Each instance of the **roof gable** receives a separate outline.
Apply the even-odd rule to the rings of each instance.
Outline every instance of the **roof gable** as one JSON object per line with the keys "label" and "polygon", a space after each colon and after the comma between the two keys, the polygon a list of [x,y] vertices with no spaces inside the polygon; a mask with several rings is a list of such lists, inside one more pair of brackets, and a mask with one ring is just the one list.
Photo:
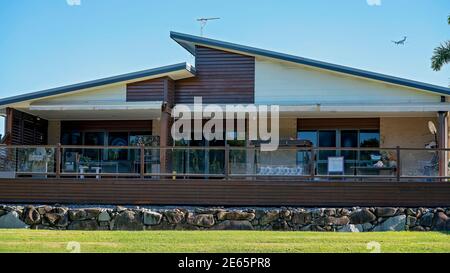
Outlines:
{"label": "roof gable", "polygon": [[201,45],[228,50],[254,56],[261,56],[280,60],[304,65],[350,75],[388,83],[418,89],[425,91],[432,92],[444,95],[450,95],[450,88],[430,84],[411,80],[378,73],[354,68],[315,60],[287,54],[277,52],[243,45],[236,44],[218,40],[191,35],[171,31],[170,36],[174,40],[195,56],[195,45]]}
{"label": "roof gable", "polygon": [[171,65],[155,68],[104,78],[70,85],[24,94],[11,97],[0,99],[0,106],[48,97],[67,94],[84,90],[92,89],[115,84],[123,82],[124,83],[143,80],[154,77],[167,76],[177,79],[195,76],[195,68],[186,63],[180,63],[178,64]]}

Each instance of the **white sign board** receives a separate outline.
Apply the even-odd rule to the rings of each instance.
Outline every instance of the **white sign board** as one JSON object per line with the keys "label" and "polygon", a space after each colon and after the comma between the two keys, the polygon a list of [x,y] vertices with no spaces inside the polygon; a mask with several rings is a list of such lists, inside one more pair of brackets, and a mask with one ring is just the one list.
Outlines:
{"label": "white sign board", "polygon": [[328,173],[344,173],[344,157],[328,157]]}
{"label": "white sign board", "polygon": [[44,155],[38,154],[33,154],[29,155],[29,161],[44,161]]}

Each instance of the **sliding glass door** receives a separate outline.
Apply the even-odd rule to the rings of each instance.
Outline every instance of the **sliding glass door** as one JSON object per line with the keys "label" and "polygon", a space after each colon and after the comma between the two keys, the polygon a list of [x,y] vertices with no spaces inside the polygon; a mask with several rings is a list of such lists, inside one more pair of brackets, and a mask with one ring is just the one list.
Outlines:
{"label": "sliding glass door", "polygon": [[[179,174],[185,173],[198,174],[205,174],[206,178],[208,174],[217,175],[221,175],[225,174],[225,146],[228,145],[231,147],[245,147],[245,140],[225,140],[226,135],[237,138],[237,132],[231,131],[224,133],[223,140],[213,140],[209,141],[202,137],[202,140],[184,140],[175,142],[175,146],[180,147],[186,147],[186,149],[173,150],[172,163],[173,171]],[[230,150],[230,159],[233,163],[232,166],[238,166],[238,168],[245,168],[246,156],[246,150]],[[194,138],[192,134],[191,139]]]}
{"label": "sliding glass door", "polygon": [[[328,170],[328,157],[337,156],[344,156],[344,168],[345,174],[354,174],[354,166],[359,166],[372,163],[370,158],[375,154],[380,154],[376,151],[338,150],[333,149],[336,148],[378,148],[380,144],[380,135],[379,130],[337,129],[335,130],[299,130],[296,137],[301,140],[309,140],[313,146],[323,148],[317,155],[316,162],[316,173],[322,175],[326,175]],[[297,164],[304,164],[303,160],[301,156],[297,156]]]}
{"label": "sliding glass door", "polygon": [[78,172],[81,167],[86,168],[88,171],[93,168],[100,168],[102,173],[132,173],[138,171],[140,155],[138,149],[113,148],[120,146],[136,146],[141,143],[145,145],[150,145],[153,143],[146,143],[151,139],[151,132],[147,131],[140,132],[114,131],[81,131],[73,130],[67,131],[61,133],[61,145],[68,145],[91,146],[108,146],[108,149],[96,148],[88,148],[84,147],[78,148],[69,148],[64,150],[63,159],[64,163],[63,170],[70,172]]}

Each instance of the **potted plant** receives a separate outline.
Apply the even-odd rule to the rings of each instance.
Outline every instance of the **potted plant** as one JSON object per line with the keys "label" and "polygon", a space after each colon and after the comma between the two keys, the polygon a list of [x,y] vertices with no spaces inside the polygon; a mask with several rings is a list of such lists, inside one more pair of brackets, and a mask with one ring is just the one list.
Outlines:
{"label": "potted plant", "polygon": [[395,168],[396,166],[397,168],[397,161],[393,153],[389,151],[382,151],[381,154],[382,161],[384,162],[386,166]]}

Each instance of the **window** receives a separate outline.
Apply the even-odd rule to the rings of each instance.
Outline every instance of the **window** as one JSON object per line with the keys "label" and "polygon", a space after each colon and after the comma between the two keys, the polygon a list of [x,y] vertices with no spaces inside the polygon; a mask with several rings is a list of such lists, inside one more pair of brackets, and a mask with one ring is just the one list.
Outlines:
{"label": "window", "polygon": [[380,143],[380,135],[379,130],[310,130],[306,131],[298,131],[297,135],[297,139],[302,140],[306,140],[311,141],[314,147],[342,147],[355,148],[359,147],[364,148],[364,147],[373,148],[379,147]]}
{"label": "window", "polygon": [[380,141],[380,135],[378,130],[361,130],[360,133],[360,147],[379,147]]}
{"label": "window", "polygon": [[[110,132],[108,135],[108,145],[111,146],[128,146],[128,133],[126,132]],[[108,159],[111,160],[127,160],[128,158],[128,150],[126,149],[108,149]]]}
{"label": "window", "polygon": [[[84,145],[102,146],[104,145],[105,137],[105,133],[103,132],[86,132],[84,135]],[[84,156],[89,158],[92,161],[97,161],[97,162],[102,160],[102,151],[101,149],[97,149],[87,148],[88,149],[84,149]]]}
{"label": "window", "polygon": [[[361,130],[360,133],[360,139],[359,143],[360,147],[365,148],[370,148],[379,147],[380,141],[380,136],[379,131],[371,130]],[[379,151],[361,151],[360,158],[360,160],[371,160],[370,155],[373,154],[379,154]]]}
{"label": "window", "polygon": [[[344,148],[377,148],[380,144],[380,135],[379,130],[338,130],[304,130],[298,131],[297,136],[298,140],[310,140],[314,147],[329,148],[341,147]],[[376,151],[348,151],[342,150],[338,151],[328,150],[323,150],[318,153],[317,162],[317,172],[320,174],[327,174],[327,158],[331,156],[344,156],[345,162],[345,171],[347,175],[353,172],[351,166],[366,164],[370,159],[370,155],[380,152]],[[299,152],[297,155],[297,164],[304,164],[306,161],[304,154]]]}
{"label": "window", "polygon": [[318,146],[317,145],[317,131],[299,131],[297,134],[297,139],[302,140],[307,140],[311,142],[314,147]]}
{"label": "window", "polygon": [[[66,131],[61,133],[61,141],[62,145],[79,145],[102,146],[108,145],[109,146],[134,146],[140,143],[150,146],[154,144],[155,140],[149,131],[143,132],[109,132],[105,131],[93,132],[89,131],[81,132],[74,130],[70,131]],[[128,155],[128,149],[108,149],[108,151],[101,149],[86,148],[80,149],[72,149],[68,148],[64,152],[74,152],[82,155],[92,161],[113,160],[129,160]]]}
{"label": "window", "polygon": [[75,132],[63,132],[61,136],[61,144],[64,145],[82,145],[82,137],[80,132],[73,131]]}
{"label": "window", "polygon": [[[342,132],[341,130],[340,143],[340,147],[347,148],[354,148],[358,147],[358,131],[356,130],[343,130]],[[353,159],[353,160],[357,159],[357,152],[355,151],[348,150],[346,151],[342,151],[341,154],[344,158],[349,159]]]}

